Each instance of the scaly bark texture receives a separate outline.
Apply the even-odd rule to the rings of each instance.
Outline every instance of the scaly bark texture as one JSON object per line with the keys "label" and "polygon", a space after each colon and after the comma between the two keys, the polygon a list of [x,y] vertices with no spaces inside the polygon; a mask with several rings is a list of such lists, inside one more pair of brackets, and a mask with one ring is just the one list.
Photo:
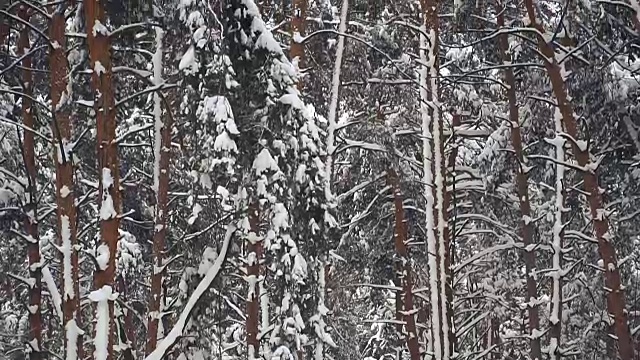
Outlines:
{"label": "scaly bark texture", "polygon": [[420,360],[420,352],[415,319],[415,311],[413,303],[413,290],[412,271],[408,251],[406,244],[408,235],[402,194],[400,189],[397,175],[393,169],[388,170],[388,183],[392,188],[394,200],[394,214],[395,218],[394,233],[394,242],[396,254],[396,272],[402,291],[403,298],[399,310],[396,304],[396,308],[399,313],[397,316],[405,322],[406,340],[410,355],[411,360]]}
{"label": "scaly bark texture", "polygon": [[65,357],[68,360],[82,359],[82,332],[78,330],[81,322],[79,287],[77,241],[76,208],[74,200],[73,163],[69,150],[72,134],[72,130],[70,118],[71,86],[67,79],[68,73],[68,65],[65,53],[66,45],[64,12],[66,8],[66,1],[52,7],[53,12],[50,20],[49,33],[50,39],[55,45],[50,48],[51,88],[51,96],[53,120],[51,125],[55,143],[56,189],[58,244],[61,251],[62,275],[62,296]]}
{"label": "scaly bark texture", "polygon": [[[305,31],[307,4],[307,0],[293,0],[293,10],[291,22],[291,26],[292,40],[290,46],[290,57],[292,62],[296,62],[299,69],[303,69],[305,65],[305,57],[304,44],[298,42],[299,38],[304,36]],[[301,77],[296,85],[300,91],[303,87],[303,82]]]}
{"label": "scaly bark texture", "polygon": [[[159,322],[161,321],[163,284],[165,272],[164,259],[166,248],[166,227],[168,208],[169,171],[171,140],[172,117],[168,108],[164,117],[162,116],[161,97],[156,93],[154,99],[155,134],[154,153],[155,160],[154,173],[154,190],[156,194],[155,223],[153,241],[153,249],[154,265],[152,274],[148,323],[147,346],[146,350],[148,355],[155,349],[158,339],[163,334],[158,334]],[[154,82],[157,86],[162,83],[162,59],[163,55],[162,44],[164,32],[161,28],[156,28],[156,52],[154,56]]]}
{"label": "scaly bark texture", "polygon": [[[528,191],[528,176],[524,159],[523,147],[516,93],[516,82],[512,67],[505,67],[504,75],[507,88],[507,94],[509,105],[509,120],[511,127],[511,141],[517,162],[516,171],[516,184],[521,215],[520,230],[524,246],[524,258],[526,273],[526,287],[528,303],[527,309],[528,315],[528,331],[529,335],[540,329],[540,320],[538,304],[530,299],[538,299],[537,282],[534,272],[536,268],[536,256],[533,223],[528,219],[531,219],[531,209]],[[509,50],[508,35],[503,33],[498,40],[503,64],[510,64],[512,60]],[[531,336],[530,341],[531,350],[530,355],[531,359],[542,359],[540,338]],[[504,12],[505,8],[503,3],[499,0],[496,10],[498,14],[497,20],[499,29],[505,28]]]}
{"label": "scaly bark texture", "polygon": [[599,186],[596,172],[598,167],[591,161],[587,141],[580,141],[576,121],[567,91],[561,66],[558,61],[553,48],[542,35],[546,32],[544,28],[538,21],[533,0],[525,0],[530,26],[538,31],[538,48],[544,57],[544,63],[548,73],[566,133],[570,139],[572,151],[579,165],[583,170],[584,188],[588,199],[595,235],[598,242],[598,250],[604,265],[605,271],[604,279],[608,311],[613,318],[615,335],[617,340],[619,356],[623,360],[634,360],[633,342],[625,309],[625,295],[617,260],[616,251],[612,242],[614,236],[609,230],[609,225],[602,199],[602,190]]}
{"label": "scaly bark texture", "polygon": [[[41,269],[37,213],[37,172],[35,158],[35,147],[34,134],[31,129],[35,129],[35,123],[33,113],[32,89],[33,85],[32,63],[31,57],[27,56],[21,62],[23,69],[22,73],[23,91],[25,95],[21,98],[22,108],[23,124],[25,128],[23,144],[23,157],[27,178],[27,184],[26,199],[24,205],[24,228],[28,242],[27,246],[29,270],[29,336],[29,359],[38,360],[43,358],[41,350],[42,332],[41,309]],[[19,34],[18,45],[18,55],[22,57],[30,48],[29,27],[25,26]],[[18,11],[18,16],[27,23],[30,19],[30,15],[26,7],[21,5]]]}
{"label": "scaly bark texture", "polygon": [[247,241],[247,276],[249,280],[249,286],[246,306],[247,310],[246,330],[247,328],[247,342],[248,358],[252,360],[258,356],[260,346],[258,337],[259,327],[259,319],[260,301],[259,296],[260,292],[258,286],[260,274],[260,261],[262,257],[262,240],[258,237],[259,231],[259,206],[257,202],[252,202],[249,207],[248,211],[250,230]]}
{"label": "scaly bark texture", "polygon": [[98,267],[94,275],[94,291],[90,297],[97,305],[95,348],[94,357],[98,360],[110,360],[115,359],[113,351],[114,337],[114,290],[115,260],[117,252],[119,233],[119,218],[118,214],[121,210],[121,198],[119,188],[119,168],[118,149],[116,141],[116,114],[110,53],[111,46],[108,32],[105,26],[107,22],[102,1],[85,1],[83,5],[85,13],[87,40],[89,52],[92,83],[94,94],[94,108],[96,116],[97,137],[96,141],[98,162],[99,190],[99,212],[101,244],[98,249]]}

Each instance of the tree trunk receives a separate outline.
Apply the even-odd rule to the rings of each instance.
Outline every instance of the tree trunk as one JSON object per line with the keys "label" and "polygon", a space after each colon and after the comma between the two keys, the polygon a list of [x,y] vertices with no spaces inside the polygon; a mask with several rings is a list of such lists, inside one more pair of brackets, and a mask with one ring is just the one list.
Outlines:
{"label": "tree trunk", "polygon": [[[35,141],[34,137],[35,123],[33,113],[33,102],[31,98],[33,94],[33,85],[32,62],[30,56],[26,56],[22,61],[22,80],[24,85],[22,101],[22,112],[24,129],[23,153],[28,185],[24,207],[24,227],[28,242],[27,246],[29,270],[29,324],[30,328],[29,335],[29,359],[38,360],[43,358],[41,350],[42,333],[41,306],[41,262],[38,231],[37,196],[37,172],[35,158]],[[20,33],[18,44],[18,55],[22,57],[30,48],[29,27],[25,26]],[[18,16],[27,23],[30,19],[30,14],[24,6],[20,5]]]}
{"label": "tree trunk", "polygon": [[563,219],[564,205],[564,176],[565,168],[562,164],[566,161],[564,152],[565,140],[560,136],[563,132],[562,120],[560,115],[556,113],[555,120],[555,135],[554,144],[556,148],[556,174],[555,185],[556,189],[555,200],[555,220],[552,233],[553,237],[551,247],[553,251],[551,276],[553,280],[552,285],[551,313],[549,318],[550,324],[550,341],[548,353],[551,360],[557,360],[561,355],[560,347],[561,341],[562,307],[563,292],[562,294],[562,270],[564,223]]}
{"label": "tree trunk", "polygon": [[[120,343],[125,345],[120,350],[123,360],[133,360],[134,358],[135,348],[133,343],[134,339],[134,334],[131,311],[126,306],[120,306],[120,315],[118,321],[119,330],[117,334],[120,338]],[[121,303],[127,304],[127,288],[122,274],[117,276],[116,284]]]}
{"label": "tree trunk", "polygon": [[411,360],[420,360],[420,352],[415,319],[415,311],[413,303],[413,292],[412,272],[406,244],[408,238],[405,214],[404,211],[403,199],[399,185],[397,175],[393,169],[388,170],[388,181],[392,188],[394,197],[395,217],[395,222],[394,241],[396,253],[396,265],[397,277],[400,281],[403,295],[403,309],[401,319],[405,321],[406,338]]}
{"label": "tree trunk", "polygon": [[260,275],[260,263],[262,256],[262,241],[258,238],[259,230],[259,206],[257,201],[250,203],[248,217],[249,215],[250,232],[248,236],[247,267],[247,274],[249,281],[249,286],[247,298],[247,341],[248,359],[252,360],[258,357],[260,346],[258,337],[259,327],[259,311],[260,307],[259,290],[258,284]]}
{"label": "tree trunk", "polygon": [[422,63],[420,88],[423,135],[423,155],[425,194],[427,201],[427,246],[431,295],[431,341],[435,358],[439,360],[449,360],[454,353],[454,340],[452,310],[449,298],[453,296],[449,283],[450,265],[448,219],[446,204],[446,172],[444,150],[444,131],[439,99],[438,42],[439,24],[437,12],[438,4],[437,0],[421,0],[421,4],[424,24],[420,36],[420,54]]}
{"label": "tree trunk", "polygon": [[[304,44],[297,41],[299,37],[303,37],[305,33],[306,23],[307,0],[293,0],[293,11],[291,23],[291,28],[292,40],[290,46],[290,57],[292,62],[297,65],[298,69],[303,69],[305,65],[305,55]],[[302,91],[303,85],[303,81],[301,77],[298,81],[297,88]]]}
{"label": "tree trunk", "polygon": [[[158,334],[159,324],[162,320],[163,302],[163,284],[165,272],[164,261],[164,254],[166,250],[166,227],[168,208],[169,171],[172,123],[171,109],[167,109],[163,122],[161,98],[159,93],[154,93],[154,102],[155,133],[154,142],[154,190],[156,194],[155,223],[153,241],[153,249],[154,265],[152,275],[148,323],[147,346],[146,350],[148,355],[155,349],[158,341],[164,334]],[[153,58],[154,84],[159,86],[162,82],[162,65],[163,49],[162,45],[164,34],[164,30],[156,26],[156,51]]]}
{"label": "tree trunk", "polygon": [[[610,233],[608,222],[596,173],[597,168],[591,160],[587,141],[579,141],[577,124],[567,92],[562,65],[557,62],[554,49],[547,43],[543,37],[538,36],[538,48],[544,57],[544,63],[552,85],[553,90],[562,119],[563,124],[569,137],[574,155],[579,165],[583,170],[584,185],[588,200],[598,246],[599,253],[605,268],[605,290],[607,298],[608,312],[613,316],[615,333],[617,339],[619,355],[622,360],[633,360],[634,356],[633,344],[625,310],[625,298],[618,266],[616,252],[612,242],[614,235]],[[543,26],[537,20],[533,0],[525,0],[530,26],[538,30],[541,35],[545,33]]]}
{"label": "tree trunk", "polygon": [[10,27],[7,21],[4,17],[5,16],[0,16],[0,22],[1,20],[0,27],[0,47],[4,45],[6,40],[6,39],[10,33]]}
{"label": "tree trunk", "polygon": [[83,355],[82,340],[82,333],[79,329],[81,323],[78,266],[76,212],[73,175],[73,162],[69,151],[72,135],[71,120],[70,122],[71,84],[67,81],[68,71],[67,57],[65,53],[66,45],[64,12],[66,8],[66,2],[51,7],[53,11],[49,28],[50,40],[60,46],[50,47],[51,90],[52,114],[53,114],[52,131],[55,141],[56,190],[58,245],[61,251],[63,294],[62,298],[63,306],[63,326],[66,335],[64,339],[65,359],[69,360],[82,359]]}
{"label": "tree trunk", "polygon": [[90,60],[89,65],[92,70],[92,84],[94,92],[94,108],[96,116],[97,137],[96,141],[98,162],[99,186],[99,211],[101,243],[98,249],[98,267],[94,275],[94,286],[96,290],[90,294],[90,299],[97,303],[95,348],[94,356],[98,360],[113,360],[114,328],[114,290],[115,261],[118,245],[119,213],[121,209],[121,198],[119,188],[119,168],[118,149],[116,141],[116,114],[110,53],[110,38],[105,26],[107,22],[102,1],[88,1],[83,3],[85,15]]}
{"label": "tree trunk", "polygon": [[[519,110],[517,104],[515,76],[511,67],[505,67],[505,81],[507,85],[507,93],[509,104],[509,120],[511,127],[511,140],[517,162],[516,171],[516,183],[521,214],[520,229],[524,246],[524,258],[526,273],[526,290],[528,299],[538,299],[537,284],[534,272],[536,268],[536,258],[533,222],[524,220],[532,218],[528,190],[528,175],[525,169],[522,139],[519,116]],[[529,324],[528,335],[540,329],[539,307],[535,303],[530,301],[527,307]],[[511,63],[512,59],[509,52],[508,35],[503,33],[499,38],[500,53],[504,64]],[[540,338],[532,336],[530,341],[531,351],[530,355],[531,359],[542,359]],[[503,3],[499,2],[497,9],[498,17],[498,29],[505,28],[504,12],[505,8]]]}

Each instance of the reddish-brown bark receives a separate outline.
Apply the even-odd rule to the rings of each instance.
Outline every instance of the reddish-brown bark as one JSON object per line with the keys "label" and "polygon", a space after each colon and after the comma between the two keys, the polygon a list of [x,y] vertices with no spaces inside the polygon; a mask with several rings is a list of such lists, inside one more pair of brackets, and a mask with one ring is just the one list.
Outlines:
{"label": "reddish-brown bark", "polygon": [[[33,102],[31,98],[33,94],[33,78],[31,57],[27,56],[20,62],[23,68],[22,75],[22,81],[24,85],[22,101],[22,109],[23,123],[25,127],[23,143],[23,155],[28,187],[26,193],[27,198],[24,205],[24,228],[28,242],[27,246],[30,284],[29,295],[29,342],[30,352],[29,359],[38,360],[44,358],[41,351],[42,331],[41,308],[41,262],[38,233],[37,194],[37,173],[35,157],[35,143],[34,134],[31,129],[35,129],[35,123],[33,113]],[[22,57],[30,48],[29,27],[25,26],[20,33],[18,41],[18,55]],[[27,23],[30,19],[30,15],[24,6],[19,7],[18,16]]]}
{"label": "reddish-brown bark", "polygon": [[394,243],[396,254],[396,267],[397,277],[401,285],[403,297],[400,308],[400,312],[396,303],[397,316],[404,321],[405,325],[407,346],[412,360],[420,360],[420,352],[414,312],[412,271],[407,247],[408,233],[403,203],[403,199],[399,185],[397,175],[393,169],[388,170],[388,182],[392,188],[394,199],[394,214],[395,218],[394,233]]}
{"label": "reddish-brown bark", "polygon": [[[574,141],[570,140],[573,153],[579,166],[583,169],[584,189],[587,195],[595,236],[598,242],[598,251],[606,269],[604,277],[608,311],[613,317],[615,335],[617,339],[619,356],[623,360],[634,360],[634,350],[625,307],[625,297],[617,260],[616,251],[612,242],[612,238],[602,199],[602,190],[599,186],[596,173],[597,169],[590,166],[591,162],[588,146],[581,147]],[[562,75],[560,67],[555,58],[554,48],[540,35],[538,41],[538,48],[544,57],[544,63],[548,74],[567,135],[576,140],[579,139],[577,124]],[[536,11],[532,0],[525,0],[530,26],[536,29],[541,35],[546,31],[536,18]]]}
{"label": "reddish-brown bark", "polygon": [[[119,220],[118,214],[121,210],[121,198],[119,188],[119,167],[118,150],[116,140],[116,114],[114,94],[112,79],[112,67],[110,53],[111,46],[108,34],[102,33],[96,24],[100,22],[103,26],[107,23],[102,1],[88,1],[83,3],[85,15],[90,62],[90,68],[94,70],[92,74],[92,84],[94,92],[94,108],[96,115],[97,136],[96,141],[98,162],[99,190],[98,199],[101,211],[100,217],[100,232],[102,244],[109,248],[109,257],[106,268],[97,270],[94,275],[94,288],[101,289],[107,287],[114,288],[115,263],[115,257],[117,253]],[[109,334],[107,360],[113,360],[114,329],[114,300],[108,299],[109,315]],[[110,196],[113,206],[113,212],[101,210]],[[106,178],[104,174],[111,175]],[[111,180],[109,184],[104,181]]]}
{"label": "reddish-brown bark", "polygon": [[257,239],[259,232],[259,206],[257,202],[253,202],[249,205],[248,213],[251,235],[247,242],[247,275],[256,279],[255,283],[249,290],[246,306],[247,316],[246,324],[247,332],[247,345],[250,360],[252,354],[257,356],[259,352],[259,341],[258,336],[259,326],[259,288],[258,284],[260,273],[260,260],[262,257],[262,242]]}
{"label": "reddish-brown bark", "polygon": [[[50,21],[49,34],[51,41],[60,45],[50,47],[51,90],[50,95],[51,96],[53,120],[51,125],[55,140],[56,191],[58,246],[69,246],[68,253],[61,251],[61,263],[64,268],[68,265],[63,256],[70,256],[69,269],[63,268],[62,274],[69,271],[73,289],[71,293],[63,284],[63,323],[65,328],[69,325],[71,320],[75,320],[76,326],[80,326],[81,318],[79,310],[80,301],[79,297],[78,256],[75,246],[77,245],[76,209],[74,201],[73,165],[72,160],[65,150],[71,141],[72,131],[70,118],[69,99],[70,94],[65,93],[67,86],[68,65],[65,53],[66,46],[64,10],[64,4],[53,6],[53,13]],[[70,349],[66,335],[65,337],[65,353],[69,351],[75,351],[75,358],[82,359],[82,338],[79,333],[75,343],[79,345],[75,350]],[[67,238],[68,244],[63,244],[63,233]],[[65,101],[61,102],[62,97],[66,97]]]}
{"label": "reddish-brown bark", "polygon": [[169,173],[171,141],[171,132],[173,121],[172,114],[170,109],[166,109],[166,115],[163,117],[164,121],[161,131],[161,140],[158,181],[157,187],[155,218],[155,224],[153,242],[154,267],[152,275],[149,312],[148,323],[147,346],[146,350],[149,355],[157,347],[159,321],[162,320],[160,316],[163,285],[165,273],[164,260],[166,248],[166,228],[168,208]]}
{"label": "reddish-brown bark", "polygon": [[[511,126],[511,141],[517,162],[516,171],[516,183],[521,215],[520,230],[524,246],[524,258],[526,273],[526,290],[528,299],[538,299],[537,282],[533,272],[536,268],[536,256],[535,249],[529,249],[535,242],[533,237],[534,231],[532,223],[523,219],[530,218],[531,213],[528,189],[528,176],[524,169],[524,161],[523,146],[517,101],[515,76],[511,67],[505,67],[505,80],[507,87],[507,94],[509,105],[509,119]],[[527,309],[528,315],[529,333],[540,329],[540,321],[538,305],[529,305]],[[500,54],[504,63],[511,63],[508,41],[508,34],[499,35],[498,41],[500,48]],[[540,337],[532,337],[530,341],[531,350],[530,359],[542,359]],[[498,20],[498,28],[505,28],[504,5],[499,1],[497,5]]]}

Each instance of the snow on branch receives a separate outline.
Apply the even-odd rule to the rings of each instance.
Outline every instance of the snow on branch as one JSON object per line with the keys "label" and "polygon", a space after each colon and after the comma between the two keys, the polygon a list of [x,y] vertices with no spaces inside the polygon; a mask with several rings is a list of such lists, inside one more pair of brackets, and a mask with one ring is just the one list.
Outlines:
{"label": "snow on branch", "polygon": [[192,311],[199,300],[217,276],[225,260],[231,238],[237,227],[232,224],[228,224],[225,236],[220,252],[213,265],[207,272],[205,276],[200,282],[190,297],[176,323],[167,336],[160,342],[155,350],[144,359],[146,360],[161,360],[169,349],[177,342],[182,335]]}

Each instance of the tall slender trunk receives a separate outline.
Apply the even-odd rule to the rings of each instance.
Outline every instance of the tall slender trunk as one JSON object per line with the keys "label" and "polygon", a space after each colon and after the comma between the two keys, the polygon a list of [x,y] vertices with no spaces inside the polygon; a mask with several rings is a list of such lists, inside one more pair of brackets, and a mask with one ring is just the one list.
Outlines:
{"label": "tall slender trunk", "polygon": [[561,114],[556,110],[555,119],[555,139],[552,141],[556,149],[555,210],[555,219],[552,233],[553,234],[551,247],[553,251],[551,276],[553,280],[552,285],[551,313],[549,318],[550,324],[550,341],[548,353],[551,360],[555,360],[560,356],[562,307],[562,252],[564,228],[563,214],[564,210],[564,176],[565,168],[563,164],[565,160],[564,145],[565,147],[565,139],[561,137],[563,130]]}
{"label": "tall slender trunk", "polygon": [[420,352],[415,319],[416,314],[413,303],[413,290],[412,271],[409,258],[408,250],[406,244],[408,237],[406,221],[404,209],[403,199],[400,188],[397,175],[393,169],[388,170],[388,181],[392,188],[394,198],[395,216],[395,221],[394,242],[396,253],[396,272],[401,284],[403,297],[403,307],[401,313],[405,324],[406,336],[406,340],[410,355],[411,360],[420,360]]}
{"label": "tall slender trunk", "polygon": [[427,243],[431,297],[431,334],[435,359],[449,360],[454,353],[455,336],[453,330],[452,307],[451,309],[452,294],[448,277],[450,273],[449,235],[445,177],[444,130],[439,98],[438,42],[439,24],[437,12],[438,4],[437,0],[421,0],[421,4],[424,22],[420,36],[420,54],[423,65],[421,71],[420,92],[423,127],[423,151],[425,194],[427,199]]}
{"label": "tall slender trunk", "polygon": [[[336,149],[335,142],[335,133],[337,126],[337,118],[339,110],[340,87],[341,77],[341,72],[344,55],[345,40],[345,36],[339,36],[336,51],[336,58],[334,64],[334,69],[332,75],[332,79],[331,98],[329,107],[328,120],[327,139],[326,174],[324,187],[325,193],[325,197],[329,203],[334,202],[334,197],[331,188],[331,182],[333,171],[333,155]],[[342,4],[340,18],[339,33],[345,33],[347,28],[349,5],[349,0],[342,0]]]}
{"label": "tall slender trunk", "polygon": [[[600,256],[606,269],[604,278],[608,312],[613,316],[615,333],[617,339],[619,356],[623,360],[632,360],[634,356],[634,350],[625,307],[624,289],[621,283],[621,278],[617,260],[616,251],[612,242],[614,236],[609,230],[609,225],[602,199],[602,190],[599,186],[596,172],[598,166],[591,160],[587,141],[579,139],[578,135],[577,123],[566,87],[565,82],[566,73],[558,62],[554,49],[543,37],[538,36],[538,48],[544,57],[544,63],[550,79],[564,127],[570,139],[572,150],[578,164],[583,170],[582,172],[586,194],[588,200]],[[533,0],[525,0],[530,26],[538,30],[541,35],[546,31],[537,19]]]}
{"label": "tall slender trunk", "polygon": [[52,129],[56,141],[55,148],[57,218],[58,242],[61,252],[63,294],[62,298],[63,306],[63,324],[65,331],[65,359],[69,360],[82,359],[82,332],[79,327],[81,323],[78,266],[76,212],[73,175],[73,162],[69,151],[72,135],[70,116],[70,107],[72,94],[71,81],[67,79],[68,75],[68,65],[65,53],[66,46],[64,13],[67,6],[66,1],[54,6],[49,29],[49,35],[52,42],[57,45],[50,48],[51,92],[52,112],[53,116]]}
{"label": "tall slender trunk", "polygon": [[[33,97],[33,78],[31,57],[27,56],[22,61],[22,80],[24,85],[22,101],[22,109],[23,123],[25,127],[23,145],[23,158],[26,170],[28,188],[26,192],[26,200],[24,206],[24,227],[28,242],[27,246],[29,270],[29,314],[28,318],[30,329],[28,338],[30,351],[29,358],[33,360],[38,360],[43,358],[41,350],[42,333],[41,306],[41,267],[38,228],[37,199],[37,172],[35,158],[35,141],[33,131],[35,124],[33,113],[33,101],[29,98]],[[29,27],[25,26],[20,33],[18,44],[18,55],[22,57],[30,48]],[[21,4],[18,13],[19,17],[26,22],[31,19],[27,9]]]}
{"label": "tall slender trunk", "polygon": [[[291,26],[292,40],[290,46],[290,57],[293,63],[297,63],[298,69],[303,69],[305,65],[305,52],[303,43],[299,42],[300,38],[304,36],[305,32],[306,24],[307,0],[293,0],[293,10],[291,22]],[[297,86],[300,91],[303,87],[303,81],[300,77]]]}
{"label": "tall slender trunk", "polygon": [[[155,349],[158,339],[164,336],[158,332],[159,324],[162,320],[163,302],[163,284],[165,272],[164,259],[164,254],[166,250],[166,231],[169,178],[170,150],[171,144],[172,118],[168,108],[163,122],[161,96],[155,92],[154,97],[154,117],[155,121],[154,128],[154,183],[153,187],[156,195],[155,222],[153,241],[153,251],[154,263],[152,275],[148,323],[147,346],[146,350],[148,355]],[[163,46],[164,30],[156,26],[156,51],[153,57],[154,85],[159,85],[163,82],[162,75],[163,65],[162,61],[163,55]]]}
{"label": "tall slender trunk", "polygon": [[111,360],[115,359],[113,350],[114,338],[114,301],[116,297],[114,290],[115,260],[118,247],[119,231],[119,214],[121,207],[118,149],[116,141],[116,114],[110,53],[111,46],[108,32],[105,26],[107,22],[102,1],[88,1],[83,3],[85,15],[90,62],[92,83],[94,94],[94,108],[96,115],[97,139],[96,139],[99,181],[99,196],[100,244],[97,250],[97,267],[94,277],[94,290],[88,298],[97,304],[94,346],[95,348],[94,356],[96,360]]}
{"label": "tall slender trunk", "polygon": [[[335,208],[336,202],[332,191],[333,165],[333,156],[336,149],[335,142],[335,134],[337,127],[337,119],[339,111],[341,72],[344,56],[345,40],[345,36],[339,36],[336,50],[336,54],[332,76],[332,81],[328,119],[328,124],[326,141],[327,149],[327,155],[325,159],[324,195],[328,205],[327,211]],[[321,281],[323,285],[318,289],[321,303],[324,308],[326,285],[325,277],[328,273],[329,264],[324,261],[325,256],[320,255],[320,260],[318,264]],[[345,33],[347,28],[349,4],[349,0],[342,0],[339,29],[339,33]],[[315,353],[316,360],[324,358],[324,342],[319,339],[316,344]],[[323,315],[323,311],[318,312],[320,326],[324,325]],[[306,6],[306,0],[298,0]]]}
{"label": "tall slender trunk", "polygon": [[260,347],[260,342],[258,338],[260,301],[264,301],[264,299],[259,299],[260,290],[258,285],[260,274],[260,263],[262,256],[262,240],[258,237],[259,231],[259,206],[257,201],[250,203],[248,217],[249,215],[250,232],[247,239],[248,244],[247,259],[247,274],[249,287],[247,297],[247,321],[247,347],[249,360],[257,359]]}
{"label": "tall slender trunk", "polygon": [[[511,127],[511,140],[517,162],[516,171],[516,183],[521,215],[520,230],[524,246],[524,258],[526,273],[526,286],[527,296],[529,300],[538,298],[537,281],[534,272],[536,268],[536,256],[533,224],[531,220],[531,210],[528,191],[528,175],[525,168],[522,137],[519,116],[519,110],[517,104],[515,76],[511,67],[505,67],[505,81],[507,85],[507,95],[509,103],[509,120]],[[538,303],[530,300],[527,308],[528,314],[529,336],[540,329],[540,321]],[[509,50],[508,35],[503,33],[498,40],[503,64],[510,64],[512,60]],[[532,336],[530,340],[531,351],[530,355],[531,359],[542,359],[540,338]],[[498,14],[498,29],[505,28],[504,5],[500,0],[496,10]]]}
{"label": "tall slender trunk", "polygon": [[[130,310],[126,307],[120,306],[120,310],[119,317],[116,322],[118,330],[116,335],[119,336],[120,350],[121,355],[124,360],[133,360],[134,358],[135,348],[133,343],[134,339],[134,330],[132,327],[132,315]],[[121,302],[126,304],[127,300],[127,288],[123,274],[118,274],[116,281],[116,288],[121,298]]]}

